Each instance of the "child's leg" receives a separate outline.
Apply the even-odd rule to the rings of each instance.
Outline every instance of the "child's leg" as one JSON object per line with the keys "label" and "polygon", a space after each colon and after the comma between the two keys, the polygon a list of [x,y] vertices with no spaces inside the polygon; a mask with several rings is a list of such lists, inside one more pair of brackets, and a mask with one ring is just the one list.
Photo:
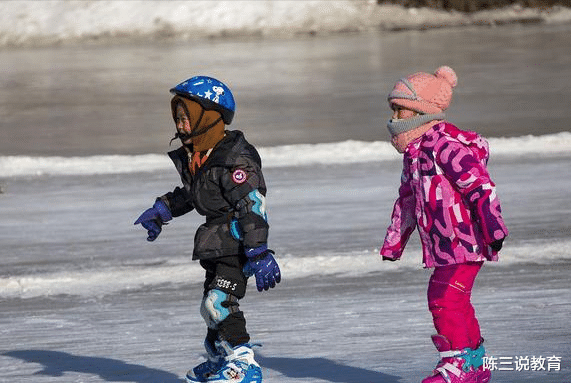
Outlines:
{"label": "child's leg", "polygon": [[438,334],[445,336],[449,341],[453,350],[460,350],[468,347],[473,349],[477,348],[481,340],[480,328],[471,301],[471,291],[476,277],[484,262],[471,262],[469,263],[436,267],[430,279],[428,290],[428,296],[429,308],[432,314],[434,325]]}
{"label": "child's leg", "polygon": [[212,344],[217,340],[228,342],[232,347],[249,342],[250,338],[246,330],[246,323],[243,312],[239,308],[239,299],[244,298],[247,280],[242,271],[243,263],[238,256],[231,256],[200,262],[206,272],[206,277],[204,285],[204,297],[201,307],[201,313],[209,328],[206,341]]}
{"label": "child's leg", "polygon": [[[232,257],[225,257],[212,260],[201,260],[201,266],[207,271],[204,286],[204,295],[200,309],[202,315],[208,327],[208,331],[204,343],[205,348],[208,354],[208,360],[189,370],[186,375],[186,382],[227,381],[222,376],[227,373],[227,357],[234,354],[233,350],[237,347],[241,350],[237,355],[247,358],[248,366],[253,363],[254,367],[250,375],[258,377],[261,382],[261,370],[253,359],[253,354],[250,348],[244,345],[249,342],[250,338],[246,330],[246,325],[243,313],[239,309],[239,299],[244,298],[247,280],[242,271],[244,262],[237,256]],[[245,377],[245,370],[240,373]]]}

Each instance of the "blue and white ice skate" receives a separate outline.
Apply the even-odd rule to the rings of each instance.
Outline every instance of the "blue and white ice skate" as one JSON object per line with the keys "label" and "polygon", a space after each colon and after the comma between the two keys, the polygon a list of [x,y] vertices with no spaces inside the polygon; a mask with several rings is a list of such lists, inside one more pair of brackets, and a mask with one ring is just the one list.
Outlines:
{"label": "blue and white ice skate", "polygon": [[211,383],[262,383],[262,371],[259,365],[254,359],[254,353],[250,344],[245,344],[226,349],[227,355],[224,359],[224,364],[216,373],[211,375],[207,378],[206,382]]}
{"label": "blue and white ice skate", "polygon": [[187,372],[186,377],[186,382],[190,383],[199,382],[206,382],[209,377],[216,374],[225,364],[225,353],[222,347],[213,348],[206,340],[204,344],[207,352],[207,360]]}
{"label": "blue and white ice skate", "polygon": [[224,359],[222,358],[219,360],[208,360],[198,365],[192,369],[187,372],[186,377],[186,382],[190,383],[201,382],[207,382],[209,377],[215,375],[220,369],[224,364]]}

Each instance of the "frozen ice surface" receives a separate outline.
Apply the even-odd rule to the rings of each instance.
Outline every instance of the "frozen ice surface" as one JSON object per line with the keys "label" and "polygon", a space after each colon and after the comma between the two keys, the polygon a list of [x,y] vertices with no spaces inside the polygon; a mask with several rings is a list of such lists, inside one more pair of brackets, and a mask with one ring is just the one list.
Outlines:
{"label": "frozen ice surface", "polygon": [[[464,74],[451,118],[489,135],[492,154],[489,169],[496,183],[510,234],[498,264],[486,264],[476,283],[473,299],[490,355],[511,362],[499,367],[515,371],[495,371],[493,382],[571,383],[570,313],[571,222],[568,91],[569,72],[568,25],[555,26],[516,27],[388,34],[339,35],[321,40],[310,38],[270,41],[223,41],[202,43],[20,49],[2,51],[0,194],[0,382],[134,382],[139,383],[178,382],[188,368],[202,360],[205,326],[199,314],[203,272],[191,259],[192,237],[202,218],[192,213],[169,224],[155,243],[146,243],[144,231],[132,223],[155,198],[180,183],[162,148],[172,130],[168,109],[168,84],[189,72],[179,61],[191,62],[194,70],[210,70],[213,64],[241,92],[241,121],[251,142],[259,142],[269,190],[270,247],[274,248],[285,278],[276,289],[260,294],[252,288],[242,302],[253,341],[264,343],[257,356],[268,382],[404,383],[421,381],[439,359],[429,340],[433,330],[425,296],[429,272],[420,267],[419,241],[414,235],[401,262],[386,264],[377,255],[400,179],[400,161],[385,139],[384,89],[404,72],[435,69],[443,57],[425,53],[444,52],[451,65]],[[156,2],[80,1],[31,2],[0,2],[0,44],[25,44],[54,39],[61,42],[97,35],[136,37],[137,33],[168,32],[169,4],[156,8]],[[285,1],[270,1],[274,14],[245,6],[240,22],[268,31],[266,20],[295,22]],[[515,360],[544,357],[543,371],[516,371]],[[205,33],[213,35],[237,27],[222,11],[222,23]],[[343,26],[359,13],[345,12],[330,25]],[[208,11],[207,2],[176,3]],[[406,20],[416,11],[391,8]],[[80,81],[93,85],[86,100]],[[207,13],[195,13],[194,20],[208,22]],[[304,8],[321,2],[288,2]],[[162,19],[153,24],[155,12],[162,12]],[[264,74],[252,83],[251,72]],[[357,120],[360,131],[347,129]],[[553,16],[569,20],[563,11]],[[124,88],[125,77],[133,88]],[[115,18],[105,17],[113,9]]]}
{"label": "frozen ice surface", "polygon": [[[428,275],[424,270],[411,269],[402,271],[362,273],[361,277],[317,276],[291,280],[287,278],[271,293],[250,292],[242,304],[253,340],[264,344],[257,354],[267,382],[375,382],[382,383],[419,382],[437,362],[437,354],[430,343],[429,336],[433,331],[424,296]],[[138,288],[100,297],[89,298],[65,295],[4,301],[0,319],[3,344],[0,359],[0,380],[8,382],[176,382],[188,368],[202,359],[201,343],[205,334],[204,325],[197,312],[201,297],[199,283],[190,283]],[[560,371],[494,371],[494,382],[565,382],[571,374],[568,319],[570,308],[568,270],[571,265],[567,260],[548,265],[527,264],[488,267],[480,274],[475,290],[474,301],[489,353],[497,357],[536,356],[561,358]]]}
{"label": "frozen ice surface", "polygon": [[[147,244],[143,230],[131,225],[138,213],[177,177],[143,173],[123,176],[45,177],[12,179],[2,197],[1,216],[9,217],[10,225],[3,221],[2,230],[4,276],[2,280],[0,382],[175,382],[202,357],[205,326],[198,312],[202,292],[200,267],[190,260],[190,238],[200,219],[192,213],[167,226],[156,242]],[[418,240],[411,242],[401,263],[382,263],[376,255],[396,192],[400,163],[378,163],[267,169],[266,176],[270,192],[271,246],[275,249],[285,277],[276,289],[261,294],[251,288],[242,304],[253,341],[264,344],[257,356],[268,382],[419,382],[434,366],[438,358],[429,338],[433,331],[425,295],[429,272],[421,268]],[[567,157],[544,160],[495,161],[490,165],[511,231],[499,264],[488,264],[477,279],[473,299],[490,355],[511,359],[514,370],[516,357],[561,358],[558,371],[512,371],[494,371],[494,382],[565,382],[571,375],[568,317],[571,312],[569,271],[570,179],[555,177],[570,164]],[[41,200],[32,198],[39,187],[43,192]]]}

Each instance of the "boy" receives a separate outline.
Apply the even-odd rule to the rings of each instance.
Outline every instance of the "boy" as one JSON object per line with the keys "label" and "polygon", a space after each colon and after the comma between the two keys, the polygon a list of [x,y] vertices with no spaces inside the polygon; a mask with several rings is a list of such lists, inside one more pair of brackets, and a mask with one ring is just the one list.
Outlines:
{"label": "boy", "polygon": [[243,313],[239,308],[239,301],[245,295],[248,276],[255,275],[258,292],[274,287],[281,279],[280,269],[267,245],[268,229],[265,198],[266,188],[261,169],[261,160],[255,148],[246,141],[241,131],[225,131],[225,125],[231,124],[235,111],[235,102],[230,89],[223,83],[211,77],[195,76],[179,84],[169,91],[175,95],[171,101],[171,109],[177,132],[173,139],[179,138],[183,145],[169,154],[181,177],[182,185],[156,199],[153,207],[145,211],[135,222],[148,230],[148,241],[154,241],[160,233],[163,224],[194,209],[206,218],[206,222],[199,227],[194,238],[193,260],[198,260],[206,272],[203,301],[199,310],[209,329],[204,343],[209,359],[187,372],[187,382],[261,382],[262,372],[255,360]]}

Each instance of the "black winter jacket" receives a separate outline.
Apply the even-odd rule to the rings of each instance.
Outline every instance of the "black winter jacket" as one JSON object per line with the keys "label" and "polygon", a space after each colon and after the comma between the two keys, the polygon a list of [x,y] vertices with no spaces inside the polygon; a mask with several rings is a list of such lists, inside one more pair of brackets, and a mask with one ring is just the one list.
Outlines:
{"label": "black winter jacket", "polygon": [[[268,227],[265,212],[265,202],[266,188],[261,169],[261,160],[255,148],[246,141],[242,132],[237,131],[226,131],[226,135],[215,147],[203,165],[193,176],[189,170],[189,156],[187,150],[183,147],[168,153],[181,177],[183,185],[160,197],[169,208],[173,217],[181,216],[194,209],[200,214],[206,217],[206,222],[199,227],[195,235],[194,242],[193,259],[209,259],[231,255],[239,255],[244,253],[244,246],[253,248],[267,243]],[[237,223],[238,228],[231,231],[231,226]]]}

